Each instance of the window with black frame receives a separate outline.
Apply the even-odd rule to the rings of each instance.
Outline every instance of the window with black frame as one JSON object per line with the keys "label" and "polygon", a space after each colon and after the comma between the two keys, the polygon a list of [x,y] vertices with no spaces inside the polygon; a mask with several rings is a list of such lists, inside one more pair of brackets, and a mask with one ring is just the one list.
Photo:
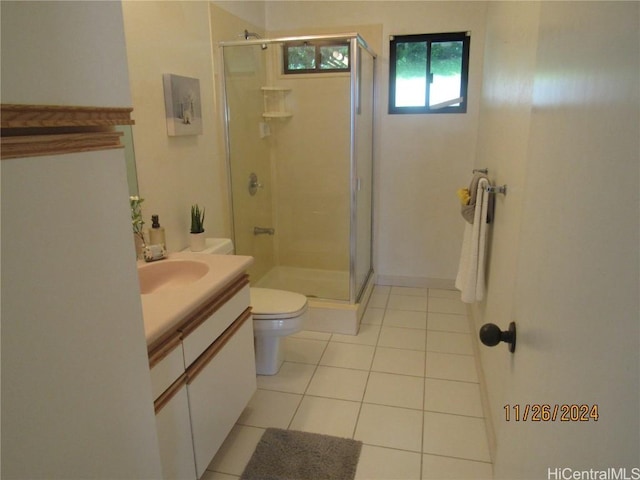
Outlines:
{"label": "window with black frame", "polygon": [[350,70],[350,42],[312,41],[285,43],[283,47],[284,74],[347,72]]}
{"label": "window with black frame", "polygon": [[465,113],[467,106],[467,88],[468,82],[470,37],[467,32],[456,32],[452,33],[405,35],[391,36],[390,44],[389,114],[447,113]]}

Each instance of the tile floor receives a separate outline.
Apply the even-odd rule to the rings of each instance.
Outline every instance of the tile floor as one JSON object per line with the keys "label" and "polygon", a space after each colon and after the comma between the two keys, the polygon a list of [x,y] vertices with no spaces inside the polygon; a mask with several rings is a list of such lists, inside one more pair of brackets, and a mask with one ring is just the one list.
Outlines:
{"label": "tile floor", "polygon": [[465,306],[459,299],[459,292],[436,289],[376,286],[357,336],[304,331],[285,339],[286,359],[277,376],[258,376],[258,390],[204,475],[203,480],[238,479],[266,427],[301,430],[358,439],[363,445],[356,475],[356,479],[491,479],[492,472],[470,332]]}

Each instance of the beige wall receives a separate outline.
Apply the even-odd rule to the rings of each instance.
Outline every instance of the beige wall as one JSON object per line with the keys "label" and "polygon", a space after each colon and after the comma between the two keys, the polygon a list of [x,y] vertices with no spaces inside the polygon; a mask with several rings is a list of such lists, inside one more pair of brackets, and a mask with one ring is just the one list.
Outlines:
{"label": "beige wall", "polygon": [[[627,467],[627,476],[636,465],[640,448],[639,385],[639,223],[638,219],[639,139],[639,8],[636,2],[547,2],[522,4],[491,2],[487,18],[487,45],[477,165],[488,166],[496,179],[509,185],[507,196],[499,198],[490,246],[487,300],[473,309],[477,327],[491,321],[505,329],[511,320],[518,324],[518,342],[514,356],[503,345],[493,348],[481,347],[481,360],[487,383],[496,443],[495,478],[548,478],[548,468],[565,467],[581,470]],[[600,416],[597,422],[559,422],[505,421],[504,405],[577,404],[598,405]]]}
{"label": "beige wall", "polygon": [[[167,248],[171,251],[178,251],[187,246],[190,224],[190,208],[195,202],[206,209],[205,232],[210,237],[230,236],[230,226],[227,181],[221,120],[217,113],[223,108],[215,94],[209,10],[208,2],[152,2],[124,1],[122,5],[124,18],[135,125],[133,129],[140,196],[144,197],[143,214],[149,228],[151,214],[158,214],[166,232]],[[165,72],[200,79],[203,131],[201,135],[171,137],[167,135],[162,77]]]}

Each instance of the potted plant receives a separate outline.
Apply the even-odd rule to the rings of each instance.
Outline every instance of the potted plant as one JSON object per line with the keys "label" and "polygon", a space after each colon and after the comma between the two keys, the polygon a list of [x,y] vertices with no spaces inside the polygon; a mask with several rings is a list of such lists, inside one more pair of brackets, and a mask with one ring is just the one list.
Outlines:
{"label": "potted plant", "polygon": [[132,224],[136,254],[137,259],[142,259],[143,255],[142,253],[145,246],[145,241],[143,231],[144,222],[141,210],[141,203],[143,203],[144,199],[137,196],[130,196],[130,203]]}
{"label": "potted plant", "polygon": [[201,251],[205,249],[205,244],[204,229],[203,225],[205,216],[205,209],[200,207],[196,204],[191,206],[191,218],[190,241],[190,250],[196,252]]}

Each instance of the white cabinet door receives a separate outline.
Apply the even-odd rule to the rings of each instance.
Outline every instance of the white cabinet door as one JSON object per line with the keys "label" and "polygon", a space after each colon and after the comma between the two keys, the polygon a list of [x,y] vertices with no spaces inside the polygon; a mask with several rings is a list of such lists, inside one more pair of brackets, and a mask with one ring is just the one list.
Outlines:
{"label": "white cabinet door", "polygon": [[192,436],[186,382],[186,376],[185,381],[166,404],[156,413],[156,425],[158,433],[163,479],[168,480],[196,480],[196,476]]}
{"label": "white cabinet door", "polygon": [[210,462],[242,412],[256,389],[256,375],[255,371],[253,327],[249,309],[187,370],[189,404],[191,413],[197,478],[201,477]]}

